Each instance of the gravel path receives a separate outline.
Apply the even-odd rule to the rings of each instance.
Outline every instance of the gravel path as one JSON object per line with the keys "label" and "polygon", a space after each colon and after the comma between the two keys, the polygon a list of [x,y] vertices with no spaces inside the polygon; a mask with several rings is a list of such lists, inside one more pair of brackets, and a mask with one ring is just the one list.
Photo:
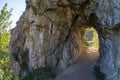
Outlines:
{"label": "gravel path", "polygon": [[93,74],[93,70],[95,63],[97,60],[99,56],[95,49],[91,47],[89,47],[82,55],[79,61],[73,65],[69,67],[63,72],[59,75],[57,76],[55,80],[95,80],[95,78]]}

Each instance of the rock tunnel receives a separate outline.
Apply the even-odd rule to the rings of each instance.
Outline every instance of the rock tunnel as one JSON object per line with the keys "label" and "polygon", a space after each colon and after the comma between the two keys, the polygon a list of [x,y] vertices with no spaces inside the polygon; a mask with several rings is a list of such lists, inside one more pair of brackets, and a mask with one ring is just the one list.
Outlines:
{"label": "rock tunnel", "polygon": [[119,25],[120,19],[120,11],[119,13],[120,5],[119,7],[120,1],[118,0],[110,0],[112,1],[106,0],[73,0],[75,1],[69,0],[26,0],[26,9],[23,14],[20,18],[15,28],[11,30],[11,39],[9,47],[10,53],[10,62],[11,68],[15,74],[19,75],[23,75],[26,71],[27,70],[32,70],[36,68],[44,67],[48,65],[53,68],[59,73],[59,70],[62,71],[77,61],[81,55],[83,50],[83,43],[84,29],[85,29],[89,26],[93,26],[96,31],[97,31],[99,40],[99,52],[100,54],[98,62],[97,60],[97,65],[99,65],[102,72],[106,74],[106,80],[120,80],[120,48],[120,23]]}

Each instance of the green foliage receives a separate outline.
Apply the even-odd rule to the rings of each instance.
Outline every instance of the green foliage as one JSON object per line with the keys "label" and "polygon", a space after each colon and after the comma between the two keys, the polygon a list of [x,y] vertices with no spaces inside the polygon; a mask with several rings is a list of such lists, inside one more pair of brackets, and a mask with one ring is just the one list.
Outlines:
{"label": "green foliage", "polygon": [[51,68],[49,67],[41,67],[43,68],[38,68],[31,71],[27,71],[25,76],[23,76],[19,79],[22,80],[47,80],[51,78],[54,78],[55,76],[51,70]]}
{"label": "green foliage", "polygon": [[93,28],[90,29],[93,31],[94,38],[93,36],[92,44],[93,42],[93,47],[97,49],[98,51],[99,45],[99,41],[97,31]]}
{"label": "green foliage", "polygon": [[9,53],[8,46],[10,38],[10,34],[8,30],[7,32],[7,28],[10,27],[11,21],[9,21],[11,14],[11,9],[9,12],[7,9],[7,4],[5,4],[5,5],[1,11],[0,14],[0,80],[15,80],[16,79],[17,80],[15,76],[13,75],[11,69],[10,71],[9,60]]}
{"label": "green foliage", "polygon": [[94,75],[96,79],[97,80],[105,80],[106,76],[105,74],[100,71],[100,66],[96,66],[95,64],[94,71]]}
{"label": "green foliage", "polygon": [[29,1],[28,3],[26,0],[26,9],[29,9],[30,7]]}
{"label": "green foliage", "polygon": [[9,27],[10,27],[10,26],[12,22],[11,20],[10,22],[10,17],[12,14],[11,15],[12,9],[9,11],[7,9],[7,4],[5,4],[5,5],[1,11],[0,14],[0,28],[5,29]]}
{"label": "green foliage", "polygon": [[9,60],[8,57],[9,53],[8,55],[8,49],[7,49],[9,41],[10,35],[8,32],[4,31],[2,35],[0,35],[0,73],[1,77],[0,75],[0,80],[4,79],[5,76],[6,78],[6,76],[9,71],[8,68],[9,70],[8,64]]}

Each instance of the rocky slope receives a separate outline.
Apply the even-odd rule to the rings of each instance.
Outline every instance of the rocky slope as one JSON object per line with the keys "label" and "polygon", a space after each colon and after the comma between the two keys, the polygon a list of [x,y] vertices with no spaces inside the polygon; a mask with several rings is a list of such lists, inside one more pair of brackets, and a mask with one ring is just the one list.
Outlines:
{"label": "rocky slope", "polygon": [[47,65],[54,69],[54,71],[58,74],[69,66],[76,62],[78,60],[82,53],[83,47],[83,37],[85,29],[92,26],[97,30],[99,36],[100,46],[100,55],[98,63],[101,67],[101,71],[106,74],[106,80],[120,80],[120,48],[120,40],[119,42],[120,36],[120,6],[120,1],[118,0],[26,0],[26,9],[25,11],[17,23],[17,25],[11,32],[11,39],[9,47],[10,53],[10,62],[11,68],[14,72],[16,74],[20,75],[24,75],[27,70],[32,70],[36,68],[43,67]]}

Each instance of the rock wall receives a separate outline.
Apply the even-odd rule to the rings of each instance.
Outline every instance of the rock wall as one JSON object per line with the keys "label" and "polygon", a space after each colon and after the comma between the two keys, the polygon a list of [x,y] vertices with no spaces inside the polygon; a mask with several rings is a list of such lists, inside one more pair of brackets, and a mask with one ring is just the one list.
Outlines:
{"label": "rock wall", "polygon": [[48,65],[53,68],[58,74],[70,65],[74,63],[78,60],[82,53],[83,48],[83,38],[84,32],[87,27],[92,26],[97,30],[99,36],[100,46],[100,57],[98,63],[101,67],[101,71],[105,73],[107,77],[106,76],[106,80],[120,80],[120,75],[119,77],[120,72],[119,67],[120,69],[120,61],[119,63],[120,55],[120,45],[119,47],[120,42],[119,40],[120,36],[119,31],[120,33],[120,24],[119,26],[120,18],[120,1],[118,0],[26,0],[26,9],[22,16],[20,18],[15,28],[11,30],[11,39],[9,47],[10,53],[10,61],[11,69],[13,70],[15,74],[22,75],[28,70],[30,70]]}

